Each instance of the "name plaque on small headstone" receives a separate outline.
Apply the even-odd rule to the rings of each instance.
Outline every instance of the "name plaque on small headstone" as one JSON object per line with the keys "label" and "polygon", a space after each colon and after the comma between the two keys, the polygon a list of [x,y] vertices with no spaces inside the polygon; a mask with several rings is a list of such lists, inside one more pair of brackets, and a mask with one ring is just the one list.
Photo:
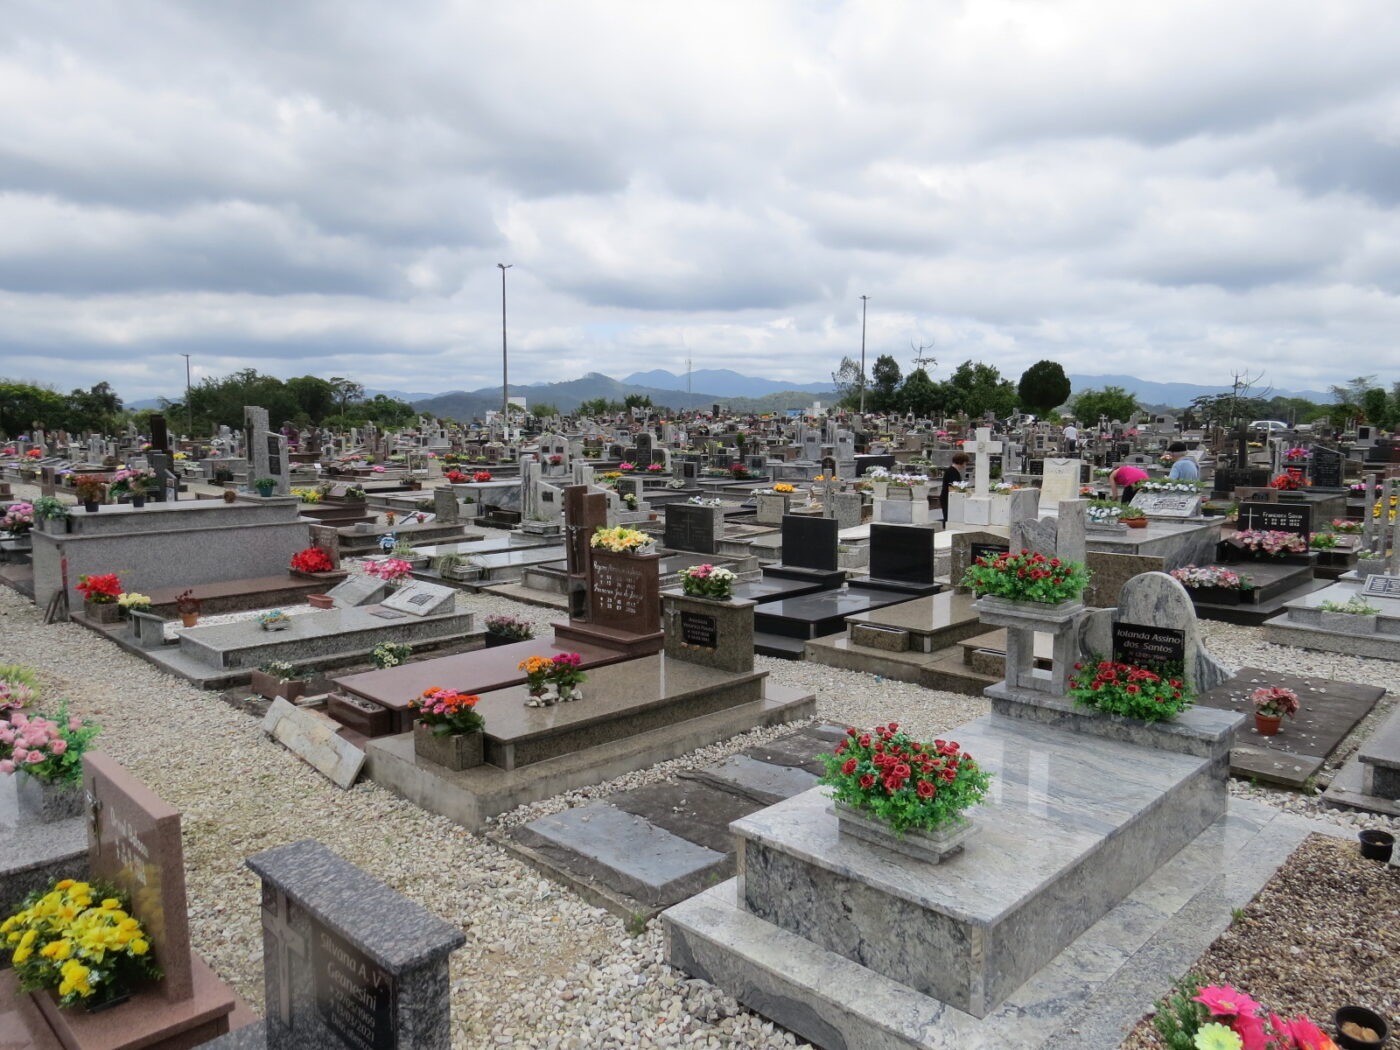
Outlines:
{"label": "name plaque on small headstone", "polygon": [[656,561],[649,559],[634,559],[625,556],[594,554],[591,584],[592,619],[594,623],[635,632],[656,631],[655,618],[659,615],[655,597]]}
{"label": "name plaque on small headstone", "polygon": [[1384,575],[1372,575],[1367,578],[1363,591],[1364,596],[1400,601],[1400,576]]}
{"label": "name plaque on small headstone", "polygon": [[716,617],[685,611],[680,612],[680,624],[683,645],[691,646],[713,650],[717,648],[718,640],[718,625]]}
{"label": "name plaque on small headstone", "polygon": [[1131,505],[1140,509],[1149,516],[1166,517],[1191,517],[1198,514],[1201,500],[1200,494],[1145,492],[1140,492],[1135,495]]}
{"label": "name plaque on small headstone", "polygon": [[331,931],[313,923],[312,947],[316,1005],[321,1018],[330,1030],[344,1040],[344,1046],[358,1050],[397,1050],[398,1042],[395,1032],[396,981],[366,955]]}
{"label": "name plaque on small headstone", "polygon": [[281,447],[280,436],[276,434],[267,434],[266,438],[268,454],[268,472],[272,475],[281,475],[283,471],[281,456]]}
{"label": "name plaque on small headstone", "polygon": [[1241,504],[1238,522],[1240,529],[1292,532],[1307,537],[1311,532],[1312,508],[1308,504],[1246,502]]}
{"label": "name plaque on small headstone", "polygon": [[1112,630],[1113,659],[1118,662],[1150,668],[1165,665],[1182,665],[1185,659],[1185,630],[1159,627],[1154,625],[1114,622]]}

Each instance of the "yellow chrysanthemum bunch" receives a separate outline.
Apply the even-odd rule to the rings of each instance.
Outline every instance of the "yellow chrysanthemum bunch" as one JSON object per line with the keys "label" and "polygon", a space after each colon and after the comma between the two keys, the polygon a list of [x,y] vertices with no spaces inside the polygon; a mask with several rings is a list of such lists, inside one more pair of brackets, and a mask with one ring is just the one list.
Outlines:
{"label": "yellow chrysanthemum bunch", "polygon": [[590,539],[591,547],[601,548],[614,553],[625,553],[639,550],[652,543],[652,537],[642,531],[621,526],[609,528],[599,526]]}
{"label": "yellow chrysanthemum bunch", "polygon": [[57,882],[50,891],[30,894],[20,911],[0,923],[0,937],[12,950],[12,962],[24,990],[55,989],[63,1007],[82,1001],[103,1001],[125,993],[141,980],[161,976],[151,956],[151,944],[139,920],[130,915],[120,892],[109,886],[67,879]]}

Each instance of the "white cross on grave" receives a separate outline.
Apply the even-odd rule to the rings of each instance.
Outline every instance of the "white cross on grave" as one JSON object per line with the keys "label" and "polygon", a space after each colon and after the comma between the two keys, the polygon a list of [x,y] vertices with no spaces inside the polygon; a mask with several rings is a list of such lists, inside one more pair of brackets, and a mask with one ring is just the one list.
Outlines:
{"label": "white cross on grave", "polygon": [[976,440],[963,442],[963,450],[974,457],[974,495],[987,498],[990,494],[990,456],[1002,452],[1003,442],[991,440],[992,429],[983,427],[975,430]]}

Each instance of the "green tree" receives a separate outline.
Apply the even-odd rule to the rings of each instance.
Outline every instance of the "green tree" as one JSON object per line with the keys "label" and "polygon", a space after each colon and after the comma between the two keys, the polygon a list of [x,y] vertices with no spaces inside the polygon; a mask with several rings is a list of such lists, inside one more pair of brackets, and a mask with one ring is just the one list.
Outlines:
{"label": "green tree", "polygon": [[533,406],[530,411],[537,418],[541,419],[556,415],[560,415],[559,409],[556,405],[546,402],[542,402]]}
{"label": "green tree", "polygon": [[622,409],[622,404],[600,396],[596,398],[583,400],[579,405],[577,411],[580,416],[593,417],[600,417],[614,414]]}
{"label": "green tree", "polygon": [[651,398],[645,395],[632,393],[624,395],[623,406],[624,410],[629,410],[633,408],[649,408],[654,407]]}
{"label": "green tree", "polygon": [[191,392],[190,401],[194,416],[196,432],[212,432],[222,424],[236,429],[244,426],[244,406],[260,406],[267,410],[270,424],[275,430],[283,422],[294,418],[299,412],[298,403],[279,378],[262,375],[252,368],[237,371],[223,378],[205,377]]}
{"label": "green tree", "polygon": [[931,418],[942,411],[947,401],[947,391],[944,384],[934,382],[924,368],[917,368],[902,381],[896,396],[896,408],[902,412],[911,412],[920,418]]}
{"label": "green tree", "polygon": [[990,411],[997,417],[1009,416],[1015,409],[1017,400],[1016,386],[1009,380],[1003,380],[995,366],[966,361],[955,370],[948,382],[957,403],[949,406],[952,410],[965,412],[970,418],[978,418]]}
{"label": "green tree", "polygon": [[411,404],[382,394],[376,394],[371,398],[361,401],[355,405],[350,417],[361,422],[373,422],[380,426],[389,427],[400,427],[410,424],[418,417]]}
{"label": "green tree", "polygon": [[901,370],[895,358],[885,353],[875,359],[871,372],[872,383],[867,405],[875,412],[889,412],[896,409],[896,396],[901,380]]}
{"label": "green tree", "polygon": [[1088,426],[1097,426],[1101,418],[1124,421],[1138,409],[1136,399],[1123,388],[1109,385],[1101,390],[1087,390],[1082,392],[1073,399],[1072,408],[1076,419]]}
{"label": "green tree", "polygon": [[312,374],[287,380],[285,386],[309,422],[319,425],[337,407],[337,392],[330,382]]}
{"label": "green tree", "polygon": [[365,391],[362,384],[342,377],[332,377],[329,383],[334,393],[336,401],[339,406],[339,414],[344,417],[348,412],[350,403],[363,399]]}
{"label": "green tree", "polygon": [[55,430],[63,426],[68,409],[65,398],[56,392],[33,384],[0,380],[0,434],[10,438],[30,433],[36,422],[46,430]]}
{"label": "green tree", "polygon": [[1022,408],[1039,416],[1046,416],[1054,409],[1067,403],[1071,392],[1071,384],[1061,365],[1050,360],[1042,360],[1029,367],[1021,376],[1017,387],[1018,401]]}
{"label": "green tree", "polygon": [[1361,401],[1362,410],[1367,421],[1377,426],[1384,427],[1389,426],[1391,417],[1389,399],[1384,389],[1380,387],[1372,387],[1364,392]]}
{"label": "green tree", "polygon": [[1333,398],[1333,405],[1329,407],[1333,423],[1340,427],[1344,427],[1361,418],[1364,414],[1364,399],[1367,391],[1374,387],[1376,379],[1375,375],[1356,377],[1345,384],[1329,386],[1329,391]]}
{"label": "green tree", "polygon": [[853,411],[859,408],[861,391],[864,385],[864,377],[858,363],[848,356],[842,358],[837,370],[832,373],[832,380],[836,390],[838,407]]}

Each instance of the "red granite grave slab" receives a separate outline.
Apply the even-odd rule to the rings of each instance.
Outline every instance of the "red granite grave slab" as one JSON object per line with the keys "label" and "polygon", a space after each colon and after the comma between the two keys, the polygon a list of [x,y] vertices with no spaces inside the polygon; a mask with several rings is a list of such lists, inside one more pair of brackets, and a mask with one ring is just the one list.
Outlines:
{"label": "red granite grave slab", "polygon": [[551,656],[564,652],[578,652],[583,670],[619,662],[626,658],[625,652],[582,642],[533,639],[429,660],[417,661],[398,667],[344,676],[334,680],[342,691],[377,703],[394,713],[394,732],[408,732],[411,727],[407,704],[429,687],[442,686],[479,694],[524,683],[525,677],[517,665],[529,655]]}

